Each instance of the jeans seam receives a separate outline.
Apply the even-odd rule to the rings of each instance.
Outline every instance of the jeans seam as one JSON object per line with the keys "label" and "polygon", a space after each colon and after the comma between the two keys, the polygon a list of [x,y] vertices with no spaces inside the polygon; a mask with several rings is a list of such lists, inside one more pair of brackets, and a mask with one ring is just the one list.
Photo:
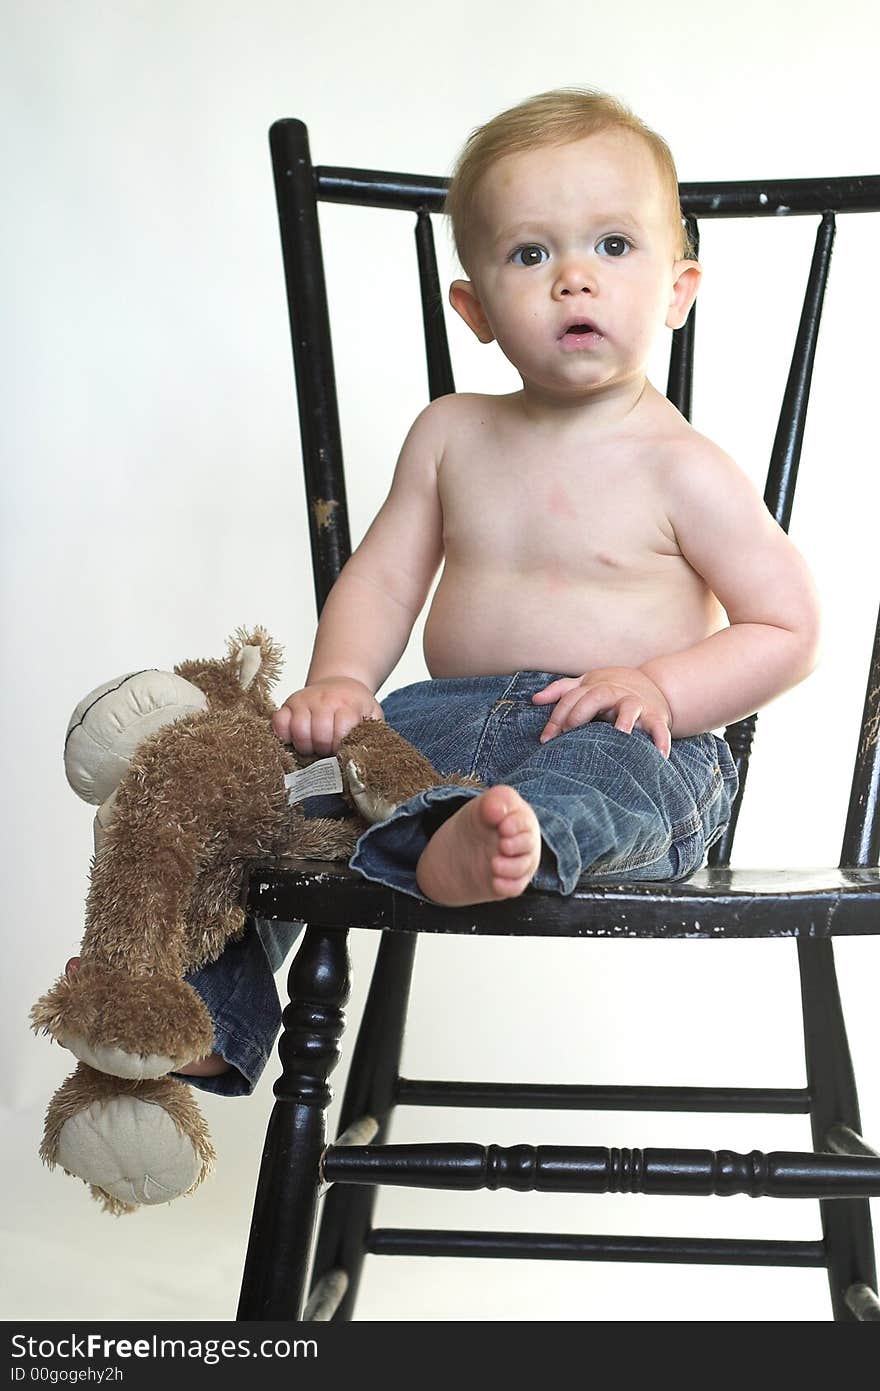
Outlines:
{"label": "jeans seam", "polygon": [[697,827],[692,833],[681,836],[672,836],[660,854],[649,860],[633,861],[627,861],[607,873],[624,874],[632,870],[636,870],[648,867],[661,861],[673,850],[677,853],[681,860],[683,850],[690,848],[691,843],[698,843],[702,836],[702,827]]}
{"label": "jeans seam", "polygon": [[[687,827],[692,827],[694,833],[701,828],[703,815],[707,811],[713,806],[723,792],[724,782],[720,770],[716,765],[713,769],[713,776],[711,785],[705,795],[701,795],[699,799],[694,798],[695,812],[684,822],[672,827],[673,840],[679,838]],[[673,764],[673,770],[687,789],[690,796],[694,797],[684,775]]]}
{"label": "jeans seam", "polygon": [[720,797],[722,793],[724,784],[719,772],[717,776],[713,779],[712,785],[704,799],[701,800],[696,803],[696,811],[702,822],[702,814],[710,809]]}
{"label": "jeans seam", "polygon": [[[487,755],[484,761],[487,765],[490,761],[499,737],[503,721],[515,703],[508,698],[508,693],[516,683],[517,677],[516,672],[511,678],[501,695],[495,703],[485,721],[483,730],[471,761],[471,775],[480,776],[476,771],[483,754],[484,746],[491,739]],[[500,718],[492,719],[497,714]]]}
{"label": "jeans seam", "polygon": [[612,870],[598,871],[600,874],[604,872],[613,873],[626,873],[632,870],[644,868],[656,863],[668,855],[670,848],[676,843],[676,839],[671,837],[659,853],[654,855],[649,859],[629,859],[620,864],[615,865]]}

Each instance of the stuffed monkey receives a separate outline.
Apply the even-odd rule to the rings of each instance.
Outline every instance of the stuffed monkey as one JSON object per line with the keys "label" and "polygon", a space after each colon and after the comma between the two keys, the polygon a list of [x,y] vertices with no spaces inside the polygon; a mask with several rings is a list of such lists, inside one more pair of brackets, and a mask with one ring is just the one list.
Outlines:
{"label": "stuffed monkey", "polygon": [[206,1008],[183,975],[214,959],[247,928],[239,893],[246,862],[257,857],[347,859],[368,822],[383,819],[408,798],[442,781],[474,786],[476,780],[456,774],[440,777],[426,760],[382,720],[362,720],[336,751],[340,785],[354,812],[345,819],[305,817],[297,801],[296,771],[312,764],[274,736],[269,691],[280,670],[281,652],[262,628],[236,631],[223,658],[181,662],[172,672],[142,671],[110,681],[82,699],[71,718],[65,748],[67,777],[79,795],[99,806],[79,968],[71,978],[63,974],[31,1010],[32,1025],[72,1051],[80,1062],[49,1103],[41,1154],[44,1161],[84,1180],[107,1211],[118,1214],[194,1191],[208,1173],[216,1156],[191,1088],[166,1074],[213,1051],[213,1027]]}

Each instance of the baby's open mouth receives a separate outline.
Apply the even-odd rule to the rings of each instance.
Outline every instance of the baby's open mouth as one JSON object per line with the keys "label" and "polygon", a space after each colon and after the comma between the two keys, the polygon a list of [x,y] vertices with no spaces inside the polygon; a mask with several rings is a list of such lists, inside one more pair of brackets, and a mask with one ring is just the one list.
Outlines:
{"label": "baby's open mouth", "polygon": [[583,335],[589,333],[598,333],[596,327],[589,321],[582,321],[569,325],[559,337]]}

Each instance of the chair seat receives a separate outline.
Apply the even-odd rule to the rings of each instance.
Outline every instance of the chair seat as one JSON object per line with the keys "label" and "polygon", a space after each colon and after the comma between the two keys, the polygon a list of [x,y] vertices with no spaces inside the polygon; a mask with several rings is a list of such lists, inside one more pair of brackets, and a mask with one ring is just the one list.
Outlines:
{"label": "chair seat", "polygon": [[244,901],[248,913],[259,918],[411,932],[531,936],[690,938],[866,935],[880,933],[880,868],[825,868],[784,870],[704,867],[685,880],[670,882],[618,882],[596,878],[584,879],[569,897],[532,889],[512,900],[453,908],[431,904],[366,880],[341,861],[277,859],[251,861],[245,878]]}

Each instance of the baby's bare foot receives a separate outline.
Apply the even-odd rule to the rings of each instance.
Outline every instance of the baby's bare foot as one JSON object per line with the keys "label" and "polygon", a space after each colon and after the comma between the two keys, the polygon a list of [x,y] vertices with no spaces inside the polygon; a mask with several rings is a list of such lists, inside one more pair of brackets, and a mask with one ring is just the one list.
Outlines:
{"label": "baby's bare foot", "polygon": [[187,1064],[176,1069],[177,1074],[186,1076],[209,1077],[220,1075],[229,1070],[231,1065],[219,1053],[213,1052],[204,1058]]}
{"label": "baby's bare foot", "polygon": [[[218,1053],[212,1052],[208,1057],[191,1062],[176,1070],[180,1074],[189,1076],[206,1077],[220,1075],[230,1069],[230,1064]],[[69,978],[75,973],[79,965],[80,957],[74,957],[68,960],[65,969],[65,973]]]}
{"label": "baby's bare foot", "polygon": [[537,869],[541,853],[540,829],[535,813],[514,788],[500,784],[469,800],[438,829],[429,841],[416,866],[416,882],[421,892],[429,899],[448,906],[460,906],[518,896],[524,891]]}

